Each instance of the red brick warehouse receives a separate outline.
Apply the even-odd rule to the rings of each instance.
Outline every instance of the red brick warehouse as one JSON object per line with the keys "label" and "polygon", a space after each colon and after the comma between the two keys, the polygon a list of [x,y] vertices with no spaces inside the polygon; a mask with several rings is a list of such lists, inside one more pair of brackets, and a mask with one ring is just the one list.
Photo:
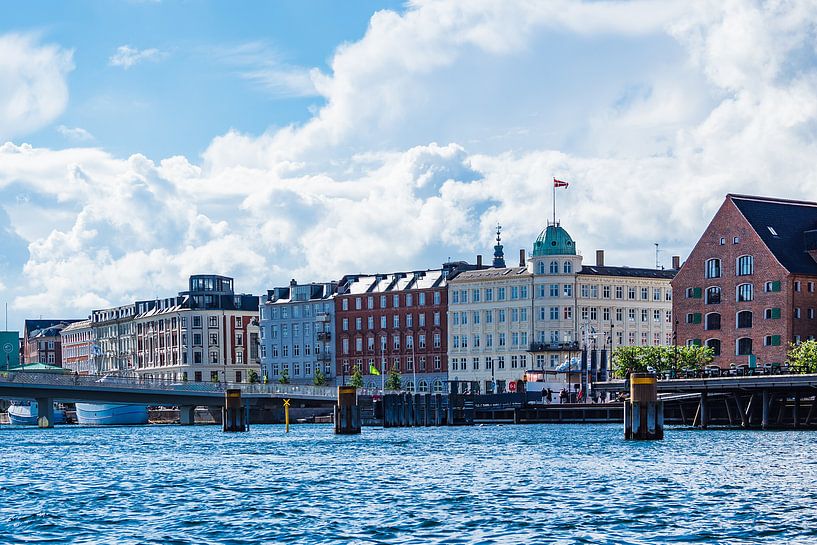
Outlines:
{"label": "red brick warehouse", "polygon": [[817,331],[815,312],[817,304],[817,203],[729,194],[672,282],[674,294],[673,306],[678,344],[705,344],[713,348],[716,364],[725,369],[732,364],[752,364],[750,356],[755,356],[757,365],[783,363],[790,343],[813,338]]}

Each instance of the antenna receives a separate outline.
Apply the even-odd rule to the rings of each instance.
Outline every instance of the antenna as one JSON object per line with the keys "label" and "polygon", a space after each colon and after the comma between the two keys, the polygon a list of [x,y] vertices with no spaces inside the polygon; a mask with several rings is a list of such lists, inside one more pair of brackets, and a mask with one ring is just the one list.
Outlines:
{"label": "antenna", "polygon": [[655,242],[657,243],[654,243],[655,249],[655,266],[656,270],[661,268],[660,261],[660,254],[659,243]]}

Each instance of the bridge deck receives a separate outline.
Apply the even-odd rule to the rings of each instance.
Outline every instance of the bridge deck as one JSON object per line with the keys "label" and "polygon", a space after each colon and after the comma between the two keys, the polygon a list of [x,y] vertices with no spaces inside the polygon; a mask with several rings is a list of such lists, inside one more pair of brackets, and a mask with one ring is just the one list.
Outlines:
{"label": "bridge deck", "polygon": [[[786,390],[807,390],[814,389],[817,394],[817,374],[800,374],[798,375],[772,375],[682,379],[658,380],[657,387],[659,392],[672,393],[684,393],[699,392],[716,393],[747,392],[769,390],[773,391]],[[593,388],[599,392],[609,392],[616,393],[624,390],[624,380],[594,383]]]}

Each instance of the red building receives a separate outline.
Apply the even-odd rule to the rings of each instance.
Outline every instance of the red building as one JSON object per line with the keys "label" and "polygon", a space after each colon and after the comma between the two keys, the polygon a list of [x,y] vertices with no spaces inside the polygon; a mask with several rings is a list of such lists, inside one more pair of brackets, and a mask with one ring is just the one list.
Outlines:
{"label": "red building", "polygon": [[[347,275],[340,281],[335,302],[336,335],[335,340],[337,375],[340,383],[347,382],[354,369],[359,368],[363,375],[365,387],[380,388],[389,369],[396,369],[401,375],[403,388],[410,391],[443,391],[448,369],[447,350],[447,281],[462,270],[473,267],[464,263],[446,264],[442,269],[371,275]],[[382,375],[377,377],[375,370]]]}
{"label": "red building", "polygon": [[779,364],[785,361],[789,343],[813,338],[817,331],[817,291],[817,203],[729,194],[672,282],[677,343],[709,345],[715,353],[715,363],[725,369],[732,364]]}
{"label": "red building", "polygon": [[60,366],[62,361],[61,340],[60,333],[63,328],[79,320],[25,320],[24,329],[23,364],[39,363]]}

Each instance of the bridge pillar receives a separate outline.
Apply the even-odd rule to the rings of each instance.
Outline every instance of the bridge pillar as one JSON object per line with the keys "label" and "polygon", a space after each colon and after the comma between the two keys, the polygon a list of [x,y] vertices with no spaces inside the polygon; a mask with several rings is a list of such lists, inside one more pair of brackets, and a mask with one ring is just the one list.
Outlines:
{"label": "bridge pillar", "polygon": [[[361,433],[361,415],[359,403],[357,397],[357,388],[353,386],[338,386],[337,395],[337,403],[334,410],[335,434],[357,434]],[[388,418],[389,410],[389,404],[384,394],[383,398],[384,418],[384,428]]]}
{"label": "bridge pillar", "polygon": [[709,424],[709,409],[708,405],[707,392],[702,392],[700,396],[700,421],[701,429],[706,429]]}
{"label": "bridge pillar", "polygon": [[245,405],[241,397],[241,389],[227,389],[225,392],[225,405],[222,412],[223,422],[223,431],[228,432],[244,432],[249,431],[249,405]]}
{"label": "bridge pillar", "polygon": [[663,439],[663,401],[657,399],[657,377],[651,373],[633,373],[630,380],[630,399],[626,401],[624,411],[625,439],[646,440],[658,440]]}
{"label": "bridge pillar", "polygon": [[767,389],[762,392],[762,429],[767,429],[769,421],[770,395]]}
{"label": "bridge pillar", "polygon": [[179,406],[180,425],[186,426],[189,425],[193,425],[194,423],[195,406]]}
{"label": "bridge pillar", "polygon": [[38,428],[52,428],[54,425],[54,415],[53,400],[50,398],[37,398],[36,401],[38,406],[37,413]]}

